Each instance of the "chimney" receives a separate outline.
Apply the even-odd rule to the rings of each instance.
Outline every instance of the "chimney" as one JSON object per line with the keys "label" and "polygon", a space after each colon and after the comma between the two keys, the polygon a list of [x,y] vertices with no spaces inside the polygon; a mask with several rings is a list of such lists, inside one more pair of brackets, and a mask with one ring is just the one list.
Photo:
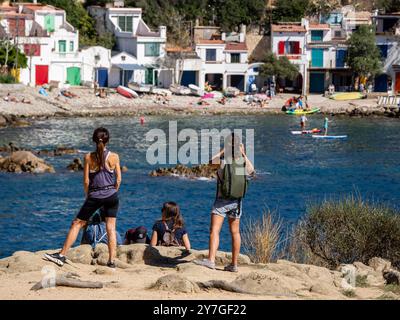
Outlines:
{"label": "chimney", "polygon": [[195,21],[195,27],[201,26],[200,25],[200,23],[199,18],[196,18]]}
{"label": "chimney", "polygon": [[122,0],[118,0],[114,1],[114,7],[117,8],[123,8],[124,6],[124,1]]}
{"label": "chimney", "polygon": [[224,41],[226,40],[226,34],[227,33],[223,32],[221,34],[221,40]]}
{"label": "chimney", "polygon": [[23,5],[18,5],[18,13],[21,14],[23,10]]}
{"label": "chimney", "polygon": [[159,26],[159,30],[160,36],[161,38],[165,38],[166,40],[167,36],[167,27],[165,26]]}
{"label": "chimney", "polygon": [[33,4],[37,4],[37,0],[33,0]]}

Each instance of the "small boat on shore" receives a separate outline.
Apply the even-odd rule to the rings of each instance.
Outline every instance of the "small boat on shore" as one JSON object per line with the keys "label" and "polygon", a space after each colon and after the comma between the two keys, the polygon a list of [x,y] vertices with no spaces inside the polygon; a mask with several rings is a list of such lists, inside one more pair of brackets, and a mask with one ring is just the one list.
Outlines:
{"label": "small boat on shore", "polygon": [[190,95],[191,93],[191,89],[185,86],[175,84],[171,84],[173,85],[170,85],[169,89],[173,94],[180,95]]}
{"label": "small boat on shore", "polygon": [[189,87],[191,91],[191,93],[197,96],[201,96],[200,97],[204,95],[204,90],[203,90],[199,87],[193,84],[189,84]]}
{"label": "small boat on shore", "polygon": [[138,96],[138,95],[135,91],[131,89],[120,85],[121,86],[118,86],[116,90],[117,90],[118,93],[127,98],[137,98]]}
{"label": "small boat on shore", "polygon": [[320,108],[314,108],[310,110],[297,109],[295,110],[290,110],[286,111],[286,114],[291,115],[301,115],[312,114],[320,112]]}
{"label": "small boat on shore", "polygon": [[228,97],[235,97],[239,95],[240,94],[240,90],[235,87],[227,87],[224,92],[224,95]]}
{"label": "small boat on shore", "polygon": [[344,92],[340,93],[337,93],[330,96],[330,99],[337,100],[337,101],[352,100],[356,100],[364,98],[364,96],[362,93],[358,92]]}
{"label": "small boat on shore", "polygon": [[153,85],[141,84],[140,84],[132,82],[128,84],[128,87],[133,90],[137,92],[144,93],[150,93],[152,86]]}

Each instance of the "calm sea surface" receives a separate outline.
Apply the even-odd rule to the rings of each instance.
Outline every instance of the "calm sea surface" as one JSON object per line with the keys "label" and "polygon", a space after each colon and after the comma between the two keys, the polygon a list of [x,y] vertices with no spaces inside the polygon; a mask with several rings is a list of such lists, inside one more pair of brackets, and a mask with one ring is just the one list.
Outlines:
{"label": "calm sea surface", "polygon": [[[146,150],[150,144],[145,141],[145,133],[152,128],[168,129],[168,120],[178,120],[178,129],[189,128],[197,130],[212,128],[239,128],[255,130],[255,166],[259,173],[258,177],[251,182],[244,204],[244,218],[259,216],[265,208],[276,210],[288,225],[294,222],[302,216],[308,203],[322,200],[327,197],[336,197],[356,191],[366,198],[384,201],[397,207],[400,199],[400,121],[393,119],[356,119],[333,117],[330,126],[330,134],[346,134],[350,137],[344,141],[317,141],[308,136],[295,136],[290,134],[290,130],[298,130],[298,117],[270,116],[234,116],[146,117],[146,126],[140,126],[137,118],[119,118],[61,119],[38,121],[32,127],[0,129],[0,145],[13,141],[20,146],[39,150],[62,145],[88,151],[93,148],[90,138],[94,128],[100,126],[108,127],[111,133],[110,149],[120,154],[121,164],[128,167],[129,171],[123,174],[123,182],[120,193],[121,203],[117,229],[122,234],[129,228],[144,224],[149,230],[160,215],[160,209],[163,202],[169,200],[178,202],[181,206],[193,248],[202,249],[207,248],[210,210],[215,196],[215,182],[190,180],[175,178],[151,178],[148,173],[157,167],[146,163]],[[84,200],[82,184],[82,173],[70,173],[65,168],[75,156],[45,158],[55,167],[57,173],[38,175],[0,173],[0,258],[7,256],[18,250],[38,250],[61,247],[71,221],[78,211]],[[227,224],[225,224],[221,236],[221,249],[230,250],[230,238]],[[321,127],[324,119],[319,115],[310,117],[310,127]]]}

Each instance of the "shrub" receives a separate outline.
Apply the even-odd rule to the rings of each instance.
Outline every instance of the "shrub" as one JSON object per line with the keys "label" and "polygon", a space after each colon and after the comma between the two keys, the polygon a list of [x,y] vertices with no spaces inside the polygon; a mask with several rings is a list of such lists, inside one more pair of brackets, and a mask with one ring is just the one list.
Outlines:
{"label": "shrub", "polygon": [[294,260],[335,268],[342,264],[346,264],[360,261],[366,264],[371,257],[379,257],[390,260],[394,266],[400,267],[400,212],[385,206],[373,203],[365,202],[358,196],[349,196],[337,201],[327,200],[320,204],[309,207],[305,216],[294,229],[293,236],[288,252]]}
{"label": "shrub", "polygon": [[242,242],[244,251],[250,258],[253,263],[267,263],[276,258],[279,248],[279,244],[281,236],[282,227],[282,223],[281,219],[275,217],[269,211],[265,211],[259,219],[249,219],[242,229]]}
{"label": "shrub", "polygon": [[8,74],[1,74],[0,77],[0,83],[11,84],[17,83],[16,82],[16,80],[12,75]]}

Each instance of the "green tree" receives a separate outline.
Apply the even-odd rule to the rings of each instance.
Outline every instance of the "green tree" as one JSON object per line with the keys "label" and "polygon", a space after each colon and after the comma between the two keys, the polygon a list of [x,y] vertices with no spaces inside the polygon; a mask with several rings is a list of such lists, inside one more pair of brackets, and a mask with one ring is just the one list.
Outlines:
{"label": "green tree", "polygon": [[300,21],[302,17],[305,17],[306,13],[309,8],[310,0],[277,0],[275,6],[274,10],[272,12],[272,20],[274,23],[281,22],[295,22]]}
{"label": "green tree", "polygon": [[354,72],[357,77],[363,77],[368,78],[381,72],[382,66],[382,61],[380,51],[376,44],[375,33],[373,28],[364,24],[358,28],[351,36],[347,42],[348,48],[348,52],[346,60],[348,65]]}
{"label": "green tree", "polygon": [[273,76],[281,78],[286,78],[292,80],[296,79],[299,73],[298,66],[291,63],[289,59],[285,56],[281,56],[278,58],[274,53],[268,52],[263,60],[263,64],[260,69],[260,74],[263,76],[271,77]]}
{"label": "green tree", "polygon": [[379,0],[377,3],[377,8],[381,9],[385,9],[388,12],[399,12],[400,10],[400,0]]}
{"label": "green tree", "polygon": [[19,49],[17,50],[15,46],[7,40],[5,41],[1,41],[0,46],[0,64],[2,67],[9,68],[13,68],[17,66],[19,67],[17,68],[27,68],[27,58],[25,54],[20,50]]}

